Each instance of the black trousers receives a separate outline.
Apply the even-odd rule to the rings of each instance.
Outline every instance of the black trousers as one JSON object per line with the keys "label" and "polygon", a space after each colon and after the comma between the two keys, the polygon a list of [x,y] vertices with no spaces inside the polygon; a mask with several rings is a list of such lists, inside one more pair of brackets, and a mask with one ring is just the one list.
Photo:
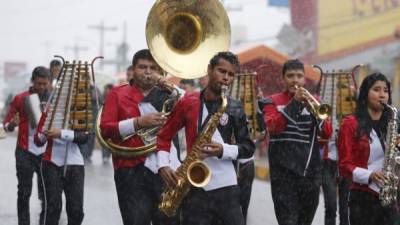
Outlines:
{"label": "black trousers", "polygon": [[238,184],[240,188],[240,204],[242,209],[242,213],[244,218],[244,224],[246,225],[247,214],[251,196],[252,186],[255,175],[255,167],[254,162],[253,160],[243,164],[239,164],[238,169],[239,170],[238,177]]}
{"label": "black trousers", "polygon": [[63,171],[64,167],[59,167],[50,162],[44,161],[42,166],[45,194],[46,205],[45,220],[45,225],[58,225],[62,208],[62,194],[64,191],[66,202],[66,211],[68,219],[68,225],[79,225],[82,223],[84,215],[83,209],[84,191],[84,166],[80,165],[68,165],[65,176],[64,178]]}
{"label": "black trousers", "polygon": [[385,208],[380,205],[379,198],[370,193],[362,191],[356,190],[351,190],[349,198],[349,216],[351,225],[394,225],[396,221],[396,212],[395,208]]}
{"label": "black trousers", "polygon": [[85,162],[91,163],[91,159],[95,145],[95,138],[96,140],[95,134],[90,134],[89,133],[87,142],[84,142],[86,143],[80,145],[80,148],[83,156],[85,160]]}
{"label": "black trousers", "polygon": [[349,225],[348,209],[349,191],[349,186],[351,183],[352,182],[343,177],[339,177],[338,189],[339,201],[339,215],[340,225]]}
{"label": "black trousers", "polygon": [[[32,190],[32,179],[35,172],[37,176],[38,192],[39,199],[43,201],[43,188],[42,181],[40,173],[40,166],[42,155],[37,156],[25,150],[17,148],[15,152],[16,164],[16,172],[18,183],[18,195],[17,199],[18,219],[18,225],[30,225],[30,210],[29,203]],[[42,224],[44,213],[44,203],[45,202],[41,201],[42,206],[42,210],[40,214],[40,219],[39,224]]]}
{"label": "black trousers", "polygon": [[315,178],[302,177],[282,167],[274,165],[274,167],[270,167],[271,189],[275,212],[276,217],[279,225],[311,225],[319,202],[319,196],[320,180]]}
{"label": "black trousers", "polygon": [[337,166],[336,161],[328,160],[323,160],[322,165],[322,189],[324,197],[325,213],[325,225],[335,225],[336,223],[337,201]]}
{"label": "black trousers", "polygon": [[154,225],[178,224],[179,220],[178,221],[179,214],[175,217],[169,218],[160,211],[158,210],[158,206],[163,188],[163,183],[161,177],[157,174],[155,174],[142,164],[141,164],[133,168],[124,168],[115,170],[114,177],[117,193],[120,211],[124,225],[150,225],[150,221]]}
{"label": "black trousers", "polygon": [[213,225],[219,222],[228,225],[243,225],[244,221],[240,204],[240,188],[236,185],[234,186],[230,186],[209,191],[205,191],[199,188],[192,188],[187,195],[183,203],[181,210],[182,225]]}

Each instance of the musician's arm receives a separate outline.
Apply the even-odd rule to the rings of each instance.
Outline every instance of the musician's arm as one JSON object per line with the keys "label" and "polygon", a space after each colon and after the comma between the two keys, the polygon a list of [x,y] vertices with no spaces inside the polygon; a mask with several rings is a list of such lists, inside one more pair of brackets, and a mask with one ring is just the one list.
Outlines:
{"label": "musician's arm", "polygon": [[353,146],[356,145],[354,136],[356,132],[356,123],[353,119],[345,118],[339,130],[338,144],[339,158],[338,163],[339,171],[340,175],[348,179],[361,184],[368,184],[368,179],[372,172],[365,168],[358,167],[354,162],[356,161]]}
{"label": "musician's arm", "polygon": [[137,121],[137,118],[131,118],[124,120],[119,121],[118,114],[118,97],[116,91],[111,91],[107,96],[104,104],[103,109],[101,116],[101,120],[100,125],[101,133],[104,138],[110,138],[115,140],[119,140],[125,137],[134,133],[136,129],[135,130],[135,125]]}
{"label": "musician's arm", "polygon": [[44,111],[41,115],[37,128],[34,135],[34,141],[35,145],[40,146],[38,147],[45,145],[47,141],[47,137],[46,136],[43,132],[43,129],[46,117],[47,114]]}
{"label": "musician's arm", "polygon": [[89,136],[89,132],[85,131],[76,131],[68,129],[61,129],[60,131],[59,138],[63,140],[73,142],[77,144],[83,144],[87,142]]}
{"label": "musician's arm", "polygon": [[14,131],[15,127],[19,125],[14,123],[13,122],[12,120],[14,117],[18,112],[18,103],[20,99],[19,99],[17,95],[10,104],[9,110],[7,116],[6,116],[4,121],[3,122],[3,126],[6,132],[10,132]]}
{"label": "musician's arm", "polygon": [[[247,118],[242,107],[240,106],[236,112],[236,114],[234,120],[235,121],[234,126],[234,132],[235,138],[237,145],[237,159],[244,158],[250,158],[253,156],[255,149],[255,145],[253,141],[251,140],[249,132],[247,125]],[[223,159],[226,154],[225,151],[229,148],[225,148],[225,144],[224,147],[224,152],[222,157]],[[236,158],[231,158],[234,159]]]}
{"label": "musician's arm", "polygon": [[282,109],[278,109],[276,104],[274,103],[272,99],[269,99],[264,105],[264,110],[263,108],[264,118],[266,128],[270,134],[279,134],[284,131],[286,127],[289,120],[292,120],[295,124],[295,119],[301,110],[302,106],[301,103],[293,99],[284,107]]}
{"label": "musician's arm", "polygon": [[331,138],[333,131],[333,129],[332,124],[330,119],[325,119],[327,120],[319,120],[319,121],[318,125],[319,135],[321,139],[326,139],[326,140]]}
{"label": "musician's arm", "polygon": [[184,125],[185,115],[183,108],[185,104],[181,98],[177,103],[172,112],[169,116],[166,122],[157,135],[157,139],[156,143],[157,147],[157,153],[158,167],[160,168],[170,166],[170,158],[169,154],[171,146],[171,142],[178,132]]}

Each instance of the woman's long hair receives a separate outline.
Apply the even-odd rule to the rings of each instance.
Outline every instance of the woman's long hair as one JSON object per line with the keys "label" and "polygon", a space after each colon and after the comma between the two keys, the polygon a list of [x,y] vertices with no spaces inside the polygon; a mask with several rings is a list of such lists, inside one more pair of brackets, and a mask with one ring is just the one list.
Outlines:
{"label": "woman's long hair", "polygon": [[[372,86],[378,81],[384,81],[387,86],[389,95],[388,104],[391,104],[392,100],[391,95],[391,87],[390,83],[387,79],[386,76],[380,73],[374,73],[367,76],[363,81],[361,85],[359,93],[356,104],[355,115],[357,119],[358,123],[358,127],[356,133],[356,137],[359,138],[363,136],[363,135],[367,135],[371,140],[370,134],[373,124],[372,118],[371,118],[367,109],[368,103],[368,94]],[[387,127],[389,119],[390,113],[386,110],[384,110],[380,119],[378,123],[378,132],[381,132],[382,135],[386,135]]]}

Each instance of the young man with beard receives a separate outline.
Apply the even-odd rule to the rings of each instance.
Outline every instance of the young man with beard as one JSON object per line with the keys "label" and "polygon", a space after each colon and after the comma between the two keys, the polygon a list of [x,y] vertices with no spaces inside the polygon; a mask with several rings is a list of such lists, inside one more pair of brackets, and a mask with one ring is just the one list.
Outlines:
{"label": "young man with beard", "polygon": [[[218,124],[218,128],[212,135],[212,141],[201,146],[201,150],[205,157],[204,161],[210,168],[212,175],[209,183],[204,188],[196,188],[192,187],[181,206],[181,224],[188,225],[207,224],[211,225],[220,219],[224,224],[237,225],[243,225],[244,221],[239,200],[240,190],[237,184],[237,177],[232,160],[252,157],[254,150],[254,144],[250,138],[246,118],[241,103],[228,97],[228,105]],[[221,96],[222,86],[228,86],[232,84],[235,75],[239,70],[239,63],[237,57],[230,52],[218,52],[210,61],[208,68],[208,74],[209,80],[204,90],[187,94],[179,100],[172,113],[159,133],[157,137],[158,160],[159,172],[169,187],[176,187],[178,177],[171,167],[169,157],[172,139],[181,128],[185,127],[186,141],[189,155],[197,137],[208,122],[208,118],[218,110],[222,102]],[[234,136],[235,144],[232,144]]]}
{"label": "young man with beard", "polygon": [[[37,147],[34,143],[33,138],[37,124],[31,125],[30,120],[33,116],[26,106],[29,102],[29,96],[38,93],[40,104],[46,103],[49,94],[47,90],[50,82],[50,72],[46,67],[39,66],[33,70],[31,79],[32,85],[28,90],[16,95],[11,103],[8,113],[3,123],[6,132],[11,132],[18,126],[18,136],[15,153],[18,184],[18,198],[17,202],[18,214],[18,225],[29,225],[30,221],[29,202],[32,189],[32,182],[33,174],[36,173],[38,180],[39,199],[43,201],[43,189],[40,170],[41,159],[45,149],[44,147]],[[42,201],[42,211],[40,215],[40,224],[42,224],[44,206]]]}

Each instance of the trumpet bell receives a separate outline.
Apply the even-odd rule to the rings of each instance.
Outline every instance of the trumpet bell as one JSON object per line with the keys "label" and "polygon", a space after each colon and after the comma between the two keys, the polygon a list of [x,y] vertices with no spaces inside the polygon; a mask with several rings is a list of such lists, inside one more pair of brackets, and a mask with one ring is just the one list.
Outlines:
{"label": "trumpet bell", "polygon": [[332,113],[332,109],[330,105],[326,104],[322,104],[318,106],[317,115],[319,119],[324,120],[328,118]]}
{"label": "trumpet bell", "polygon": [[218,0],[207,0],[203,1],[195,0],[158,0],[153,6],[147,18],[146,31],[146,38],[148,47],[157,63],[166,71],[172,75],[186,79],[192,79],[204,76],[206,73],[208,64],[211,57],[218,52],[228,50],[230,43],[230,23],[227,14],[222,5]]}

